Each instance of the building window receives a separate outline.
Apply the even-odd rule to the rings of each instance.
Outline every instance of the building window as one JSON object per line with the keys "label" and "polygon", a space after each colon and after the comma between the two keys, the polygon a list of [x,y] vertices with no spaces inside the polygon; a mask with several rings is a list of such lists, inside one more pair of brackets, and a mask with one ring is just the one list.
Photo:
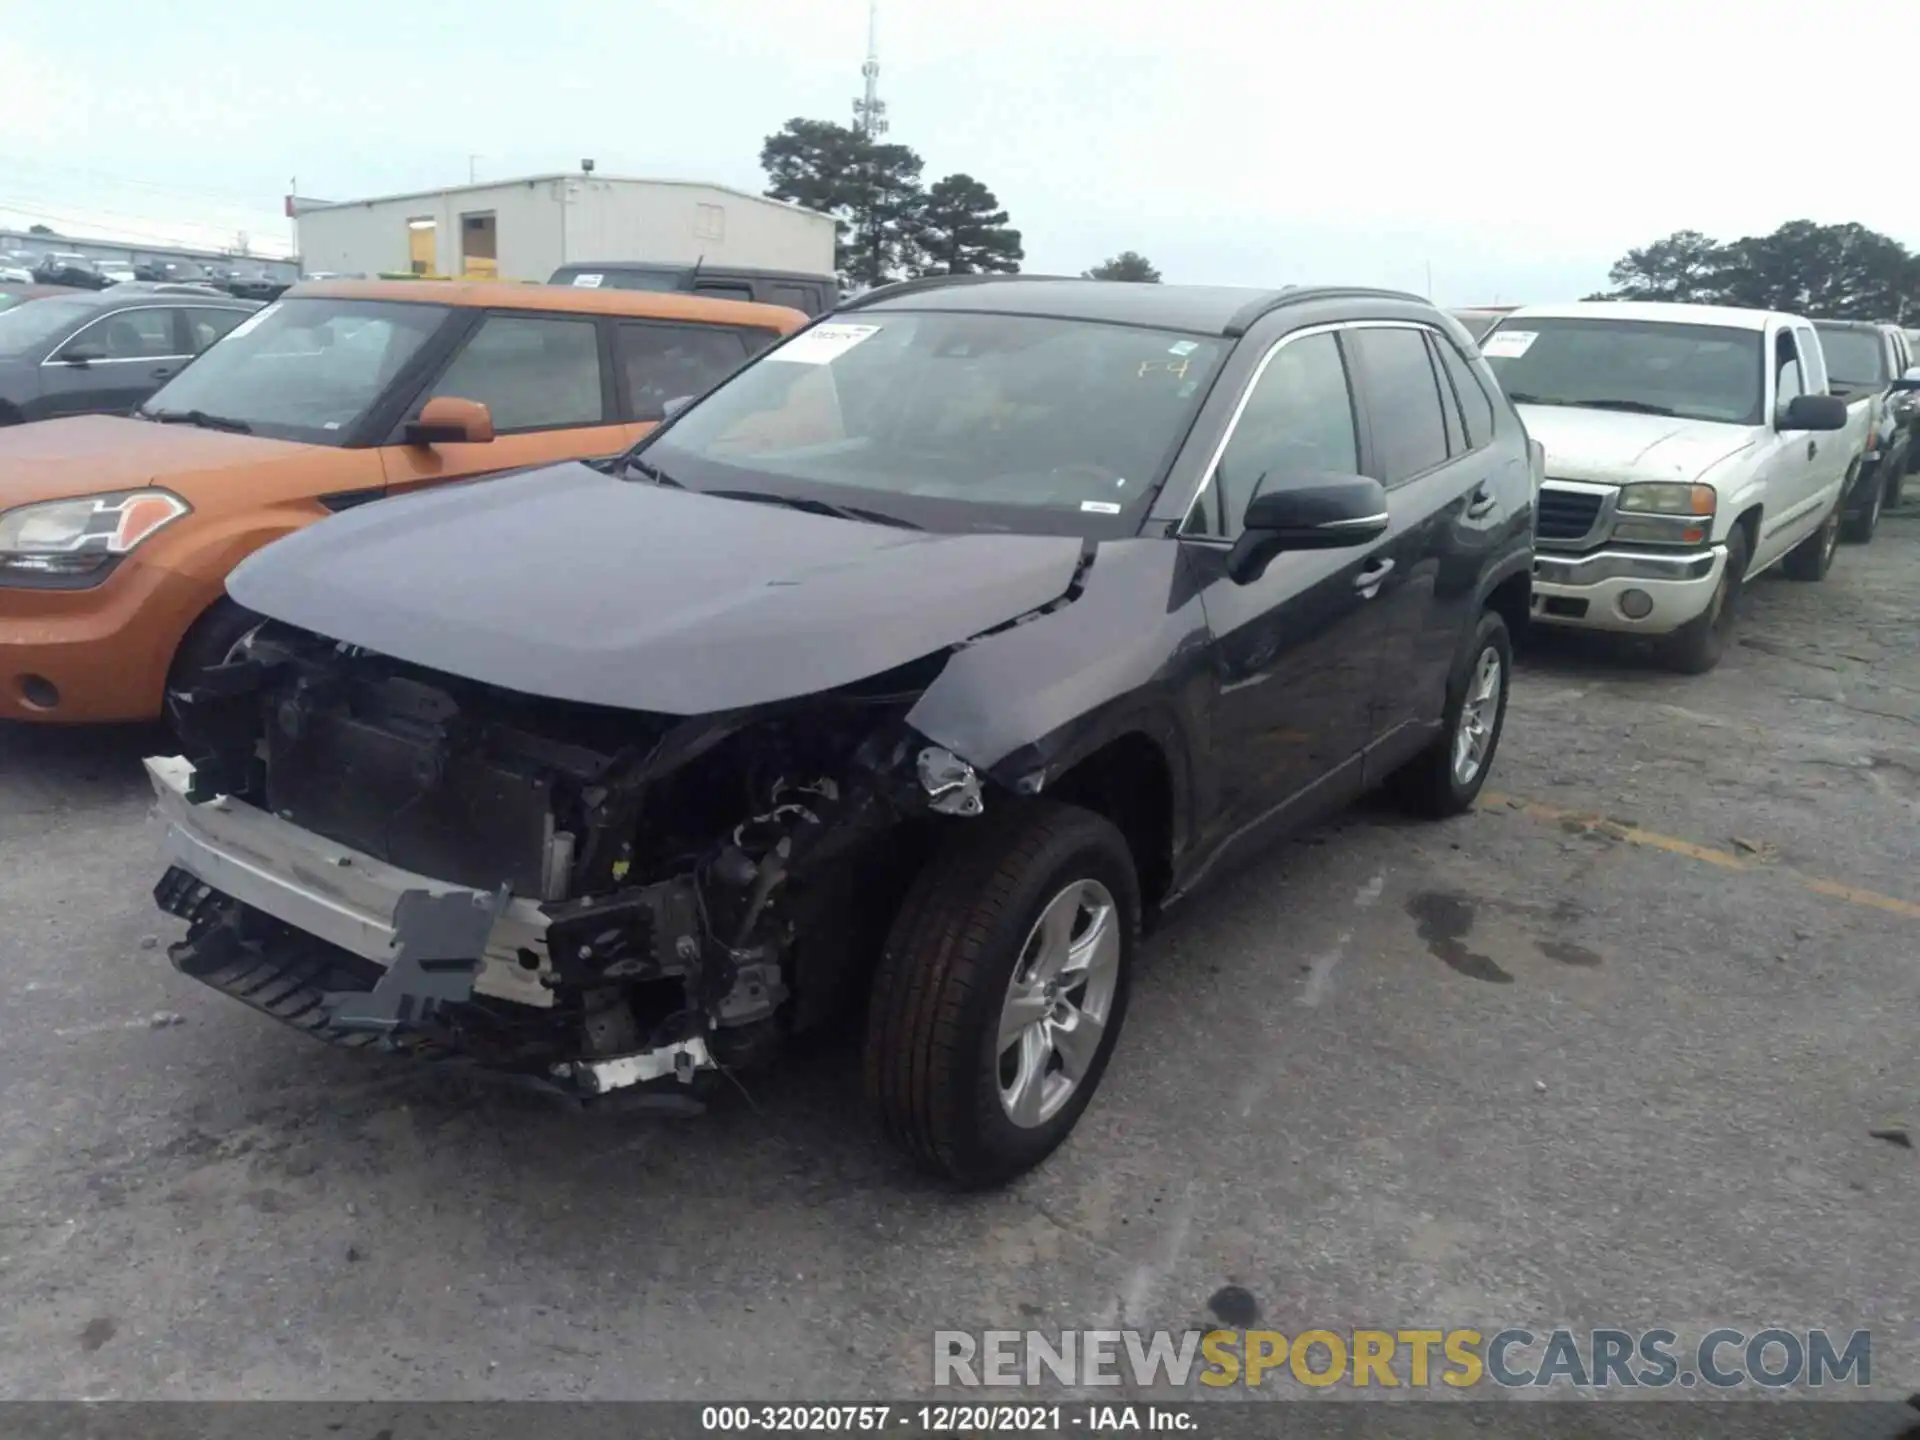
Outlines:
{"label": "building window", "polygon": [[725,239],[725,212],[722,206],[706,203],[697,203],[694,221],[694,236],[698,239],[719,241]]}

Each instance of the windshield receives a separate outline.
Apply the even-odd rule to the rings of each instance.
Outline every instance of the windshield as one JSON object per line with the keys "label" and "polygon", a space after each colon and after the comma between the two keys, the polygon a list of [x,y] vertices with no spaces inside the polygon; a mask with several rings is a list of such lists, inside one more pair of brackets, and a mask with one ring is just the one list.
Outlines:
{"label": "windshield", "polygon": [[445,321],[450,310],[438,305],[315,297],[282,300],[253,314],[216,343],[141,406],[140,414],[199,412],[242,423],[263,436],[342,445],[408,360]]}
{"label": "windshield", "polygon": [[1763,392],[1763,337],[1760,331],[1715,326],[1601,318],[1510,318],[1504,320],[1480,341],[1481,350],[1513,403],[1609,409],[1743,425],[1760,424]]}
{"label": "windshield", "polygon": [[644,461],[672,481],[699,490],[738,490],[855,505],[935,530],[988,530],[1113,536],[1133,533],[1227,350],[1226,342],[1152,329],[1034,317],[890,311],[856,312],[848,321],[817,326],[769,353],[679,418],[644,448]]}
{"label": "windshield", "polygon": [[556,272],[548,283],[581,287],[663,292],[672,292],[680,289],[686,277],[685,272],[678,270],[610,269],[600,270],[589,267],[566,267]]}
{"label": "windshield", "polygon": [[98,301],[55,297],[19,305],[0,313],[0,355],[22,355],[64,334],[100,312]]}
{"label": "windshield", "polygon": [[1886,383],[1884,347],[1878,331],[1832,328],[1816,325],[1821,349],[1826,359],[1830,382],[1850,388],[1877,387]]}

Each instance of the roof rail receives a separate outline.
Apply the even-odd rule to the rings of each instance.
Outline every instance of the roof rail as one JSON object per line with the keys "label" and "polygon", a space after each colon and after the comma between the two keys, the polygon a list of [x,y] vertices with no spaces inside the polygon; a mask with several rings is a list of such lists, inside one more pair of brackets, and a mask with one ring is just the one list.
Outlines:
{"label": "roof rail", "polygon": [[1408,301],[1423,305],[1433,304],[1427,298],[1408,292],[1370,287],[1289,285],[1250,302],[1234,313],[1223,330],[1223,335],[1236,337],[1242,335],[1263,317],[1282,305],[1323,298],[1366,298]]}
{"label": "roof rail", "polygon": [[1054,281],[1085,278],[1025,273],[1000,274],[986,273],[961,273],[928,275],[874,287],[841,303],[836,309],[843,311],[857,309],[899,296],[970,284],[1030,281]]}

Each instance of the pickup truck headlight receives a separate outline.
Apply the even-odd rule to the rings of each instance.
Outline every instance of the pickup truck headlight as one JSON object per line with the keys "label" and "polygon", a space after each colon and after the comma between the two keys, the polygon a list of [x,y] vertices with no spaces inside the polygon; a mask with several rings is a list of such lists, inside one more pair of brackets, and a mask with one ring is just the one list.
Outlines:
{"label": "pickup truck headlight", "polygon": [[1716,506],[1716,491],[1707,485],[1655,482],[1630,484],[1622,487],[1618,507],[1620,512],[1666,515],[1712,517]]}
{"label": "pickup truck headlight", "polygon": [[25,505],[0,514],[0,583],[78,580],[107,568],[165,526],[191,512],[187,503],[169,492],[156,489],[140,489]]}

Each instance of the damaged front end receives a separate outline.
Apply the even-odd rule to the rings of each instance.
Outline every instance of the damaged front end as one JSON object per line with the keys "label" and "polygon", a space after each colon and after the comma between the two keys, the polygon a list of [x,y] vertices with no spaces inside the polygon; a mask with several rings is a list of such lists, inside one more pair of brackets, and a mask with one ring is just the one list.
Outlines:
{"label": "damaged front end", "polygon": [[973,767],[911,730],[905,715],[945,662],[945,652],[838,690],[734,712],[683,718],[544,699],[434,672],[271,622],[194,687],[169,697],[185,754],[148,760],[171,862],[155,898],[189,928],[169,954],[179,970],[325,1041],[479,1064],[584,1098],[637,1087],[683,1102],[702,1073],[766,1060],[786,1036],[837,1009],[878,947],[894,902],[947,818],[979,815],[986,803]]}

